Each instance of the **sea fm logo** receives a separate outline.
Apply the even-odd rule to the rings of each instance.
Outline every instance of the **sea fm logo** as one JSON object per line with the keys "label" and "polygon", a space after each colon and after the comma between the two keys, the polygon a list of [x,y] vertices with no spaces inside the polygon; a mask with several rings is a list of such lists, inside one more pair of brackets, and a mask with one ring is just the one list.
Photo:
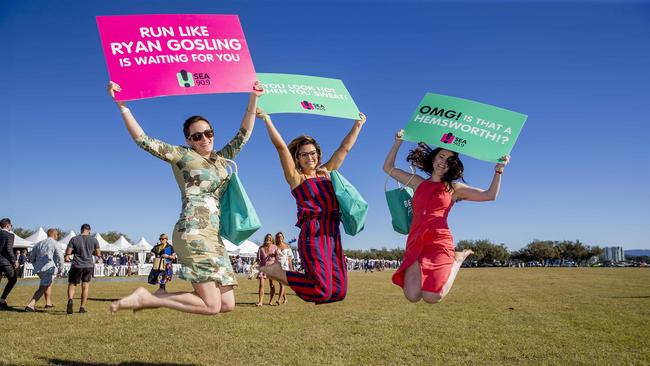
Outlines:
{"label": "sea fm logo", "polygon": [[441,139],[440,141],[446,144],[451,144],[455,140],[455,136],[450,132],[449,133],[443,134]]}
{"label": "sea fm logo", "polygon": [[308,110],[313,110],[315,109],[314,105],[310,102],[306,101],[302,101],[301,104],[302,108]]}

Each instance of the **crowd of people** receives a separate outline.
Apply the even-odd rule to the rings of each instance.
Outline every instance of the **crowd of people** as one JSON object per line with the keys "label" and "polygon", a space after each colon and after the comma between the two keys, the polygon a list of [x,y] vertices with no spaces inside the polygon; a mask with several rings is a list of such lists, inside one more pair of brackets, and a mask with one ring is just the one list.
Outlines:
{"label": "crowd of people", "polygon": [[346,256],[346,262],[348,271],[356,270],[360,271],[369,272],[389,270],[397,269],[400,265],[402,261],[395,260],[373,259],[353,259]]}

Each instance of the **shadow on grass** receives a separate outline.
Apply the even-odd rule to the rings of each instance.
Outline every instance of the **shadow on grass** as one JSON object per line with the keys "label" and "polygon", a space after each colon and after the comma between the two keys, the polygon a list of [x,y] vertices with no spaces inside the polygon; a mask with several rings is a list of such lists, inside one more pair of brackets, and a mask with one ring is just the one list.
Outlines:
{"label": "shadow on grass", "polygon": [[19,308],[11,307],[13,306],[10,306],[0,309],[0,313],[3,312],[24,312],[24,307]]}
{"label": "shadow on grass", "polygon": [[257,303],[255,302],[236,302],[236,306],[251,307],[255,307]]}
{"label": "shadow on grass", "polygon": [[648,296],[614,296],[610,298],[621,299],[639,299],[650,298],[650,295],[646,295]]}
{"label": "shadow on grass", "polygon": [[170,363],[162,362],[151,363],[149,362],[130,362],[128,361],[115,364],[116,363],[111,363],[79,361],[75,361],[59,359],[52,359],[50,358],[38,357],[42,360],[48,362],[49,365],[66,366],[199,366],[196,364]]}
{"label": "shadow on grass", "polygon": [[107,302],[112,302],[120,300],[119,298],[88,298],[89,301]]}

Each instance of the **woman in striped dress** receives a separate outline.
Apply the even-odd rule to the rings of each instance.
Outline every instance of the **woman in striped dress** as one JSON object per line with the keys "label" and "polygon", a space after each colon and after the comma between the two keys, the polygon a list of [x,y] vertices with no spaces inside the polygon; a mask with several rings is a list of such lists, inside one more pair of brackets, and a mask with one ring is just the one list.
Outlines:
{"label": "woman in striped dress", "polygon": [[339,207],[328,172],[339,168],[355,142],[366,119],[362,113],[331,158],[323,165],[321,160],[322,154],[319,144],[311,137],[302,135],[296,138],[287,146],[268,115],[258,108],[256,115],[264,120],[272,143],[277,149],[286,180],[296,201],[298,210],[298,221],[296,225],[300,230],[298,249],[305,273],[283,270],[279,262],[260,268],[261,271],[292,288],[298,297],[308,302],[326,303],[344,300],[347,290],[347,274],[344,254],[342,249],[339,229],[340,219]]}

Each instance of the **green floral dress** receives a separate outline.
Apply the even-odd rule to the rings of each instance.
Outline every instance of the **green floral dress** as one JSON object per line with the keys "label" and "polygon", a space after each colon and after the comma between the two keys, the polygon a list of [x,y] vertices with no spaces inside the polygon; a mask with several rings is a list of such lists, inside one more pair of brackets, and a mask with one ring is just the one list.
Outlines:
{"label": "green floral dress", "polygon": [[182,203],[182,211],[173,231],[173,244],[182,270],[179,277],[194,283],[213,281],[219,286],[237,285],[235,275],[227,252],[219,234],[220,230],[220,200],[227,186],[228,178],[225,159],[233,159],[249,139],[250,133],[242,127],[233,139],[221,150],[212,152],[210,158],[205,158],[189,147],[172,145],[150,137],[143,134],[135,140],[138,146],[170,164],[181,193]]}

